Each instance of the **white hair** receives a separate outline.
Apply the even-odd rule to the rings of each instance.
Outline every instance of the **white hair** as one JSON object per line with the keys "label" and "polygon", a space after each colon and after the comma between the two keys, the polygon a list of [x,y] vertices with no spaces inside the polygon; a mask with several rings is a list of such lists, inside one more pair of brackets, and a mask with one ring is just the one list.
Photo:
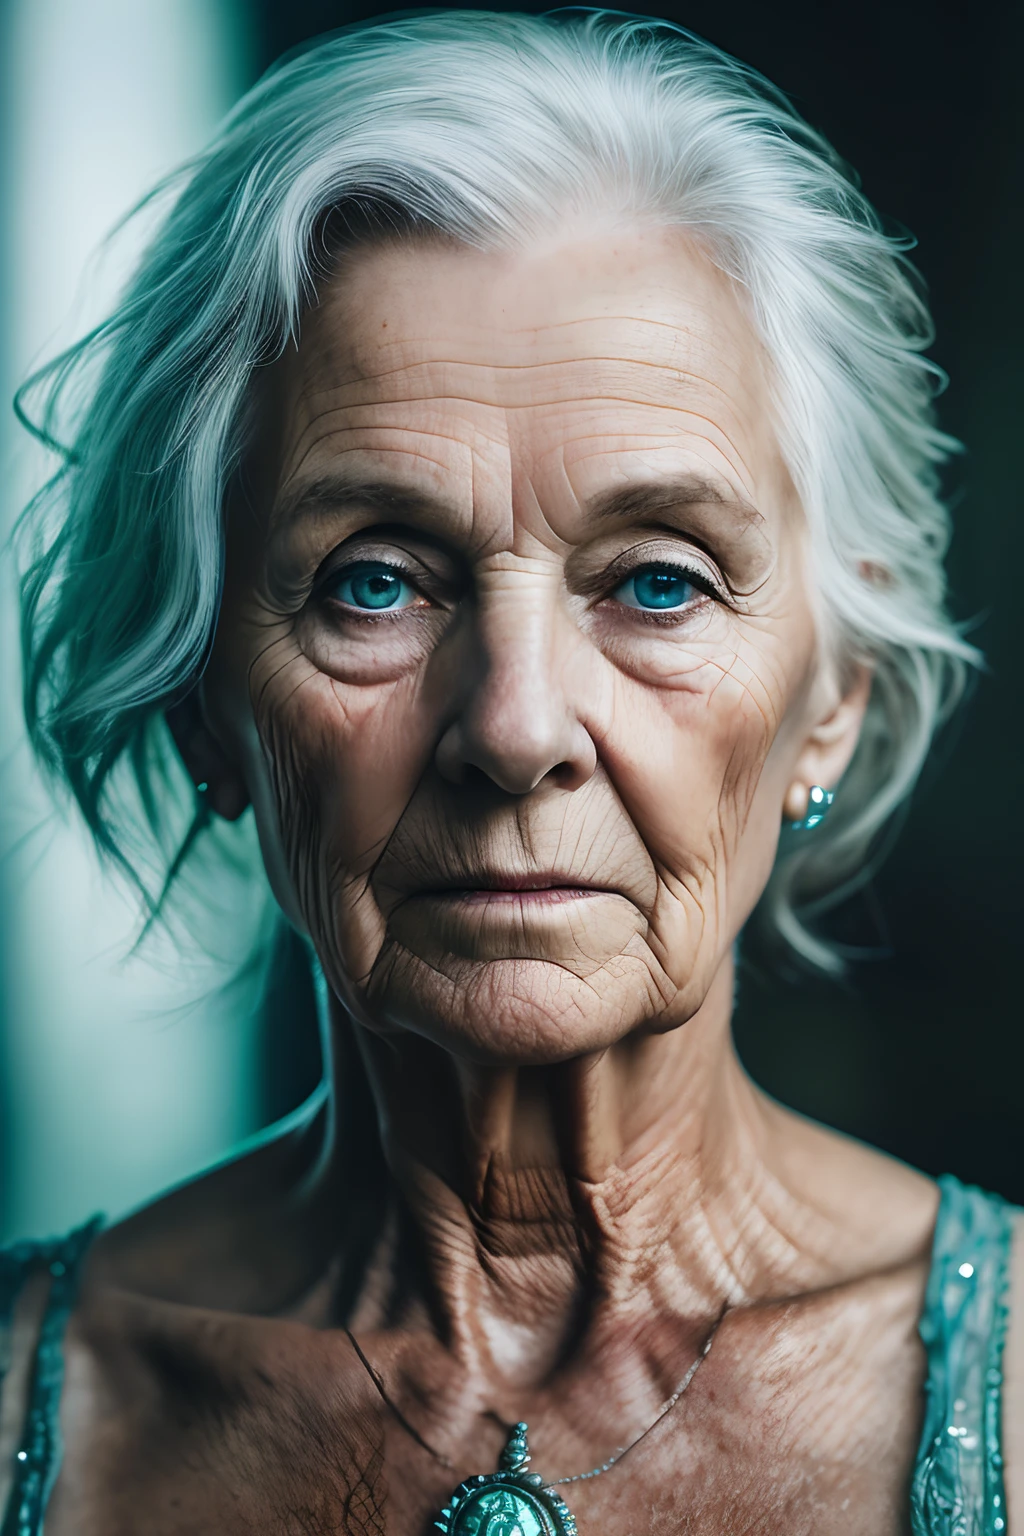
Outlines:
{"label": "white hair", "polygon": [[24,581],[25,698],[29,725],[41,756],[66,779],[102,846],[125,859],[125,813],[112,810],[108,779],[119,762],[131,763],[156,824],[155,752],[165,708],[194,685],[208,656],[219,606],[225,491],[244,454],[251,375],[294,340],[339,239],[357,241],[376,231],[435,232],[478,249],[520,248],[576,215],[596,212],[688,230],[740,288],[773,370],[779,442],[806,514],[823,641],[838,659],[869,662],[875,675],[863,736],[828,819],[815,832],[784,837],[762,909],[771,929],[813,964],[836,967],[836,952],[807,926],[807,914],[863,876],[883,826],[914,785],[938,722],[959,694],[975,654],[946,614],[943,560],[950,528],[939,494],[938,469],[955,445],[934,423],[936,368],[923,357],[931,326],[904,239],[890,236],[829,145],[758,74],[672,24],[603,11],[527,15],[455,11],[414,13],[341,30],[282,60],[232,111],[208,150],[177,173],[175,200],[116,310],[105,324],[31,382],[46,398],[34,431],[65,444],[63,466],[25,516],[35,551]]}

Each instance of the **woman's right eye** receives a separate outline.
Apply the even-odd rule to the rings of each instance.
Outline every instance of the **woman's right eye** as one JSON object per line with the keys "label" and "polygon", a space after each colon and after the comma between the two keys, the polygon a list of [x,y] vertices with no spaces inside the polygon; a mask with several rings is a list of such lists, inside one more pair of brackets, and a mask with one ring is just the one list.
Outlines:
{"label": "woman's right eye", "polygon": [[384,562],[364,561],[343,568],[332,576],[323,589],[324,595],[348,606],[366,612],[396,611],[426,604],[426,600],[405,577],[401,570]]}

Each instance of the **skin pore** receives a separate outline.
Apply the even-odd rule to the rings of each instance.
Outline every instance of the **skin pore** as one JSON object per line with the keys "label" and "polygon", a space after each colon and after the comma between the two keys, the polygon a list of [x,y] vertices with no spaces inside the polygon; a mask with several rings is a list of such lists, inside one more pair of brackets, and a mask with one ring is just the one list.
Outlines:
{"label": "skin pore", "polygon": [[[509,254],[397,241],[348,254],[293,348],[264,377],[257,438],[230,516],[224,603],[212,665],[178,741],[222,815],[253,802],[268,874],[285,914],[314,941],[331,990],[338,1042],[354,1039],[372,1087],[389,1174],[388,1217],[347,1319],[405,1417],[452,1467],[431,1459],[385,1410],[332,1313],[342,1195],[359,1170],[333,1156],[330,1130],[282,1194],[246,1193],[271,1246],[297,1254],[288,1303],[126,1279],[116,1237],[99,1256],[69,1371],[69,1466],[57,1490],[54,1531],[101,1494],[74,1405],[125,1393],[100,1360],[114,1324],[104,1290],[135,1291],[152,1398],[170,1390],[154,1337],[194,1348],[205,1369],[261,1372],[300,1400],[292,1457],[308,1458],[309,1422],[331,1422],[324,1509],[342,1508],[328,1465],[348,1467],[344,1524],[275,1524],[277,1445],[291,1434],[286,1412],[260,1421],[263,1512],[242,1525],[246,1480],[212,1452],[175,1513],[161,1493],[150,1530],[377,1530],[419,1536],[462,1475],[492,1469],[511,1422],[529,1420],[535,1467],[551,1477],[587,1470],[648,1426],[726,1307],[723,1327],[684,1402],[612,1475],[567,1490],[583,1532],[902,1532],[924,1364],[916,1338],[937,1196],[930,1180],[773,1105],[746,1078],[730,1043],[734,942],[770,874],[782,819],[802,815],[810,784],[835,785],[855,748],[870,679],[834,666],[821,647],[803,515],[775,439],[770,374],[734,286],[681,232],[593,227]],[[157,1456],[136,1426],[111,1442],[142,1465]]]}

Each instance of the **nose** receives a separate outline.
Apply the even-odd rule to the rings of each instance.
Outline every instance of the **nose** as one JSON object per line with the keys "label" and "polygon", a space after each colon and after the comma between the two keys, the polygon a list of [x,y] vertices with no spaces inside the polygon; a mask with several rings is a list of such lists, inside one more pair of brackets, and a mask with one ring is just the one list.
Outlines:
{"label": "nose", "polygon": [[461,707],[438,744],[436,760],[439,771],[448,781],[462,785],[480,773],[509,795],[525,795],[546,780],[564,790],[574,790],[588,782],[598,763],[594,740],[579,715],[580,698],[573,698],[572,675],[581,683],[580,650],[582,639],[560,602],[559,594],[524,572],[502,572],[502,578],[480,594],[475,618],[462,653],[462,674],[457,683]]}

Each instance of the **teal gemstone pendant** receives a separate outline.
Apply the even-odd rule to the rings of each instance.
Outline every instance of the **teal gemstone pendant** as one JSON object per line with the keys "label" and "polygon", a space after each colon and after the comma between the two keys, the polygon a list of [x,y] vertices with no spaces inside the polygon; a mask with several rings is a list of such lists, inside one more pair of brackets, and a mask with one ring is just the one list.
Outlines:
{"label": "teal gemstone pendant", "polygon": [[445,1536],[576,1536],[577,1528],[573,1515],[554,1487],[546,1485],[540,1475],[526,1470],[530,1460],[525,1422],[514,1427],[500,1459],[500,1468],[497,1473],[472,1477],[461,1483],[454,1491],[433,1527]]}

